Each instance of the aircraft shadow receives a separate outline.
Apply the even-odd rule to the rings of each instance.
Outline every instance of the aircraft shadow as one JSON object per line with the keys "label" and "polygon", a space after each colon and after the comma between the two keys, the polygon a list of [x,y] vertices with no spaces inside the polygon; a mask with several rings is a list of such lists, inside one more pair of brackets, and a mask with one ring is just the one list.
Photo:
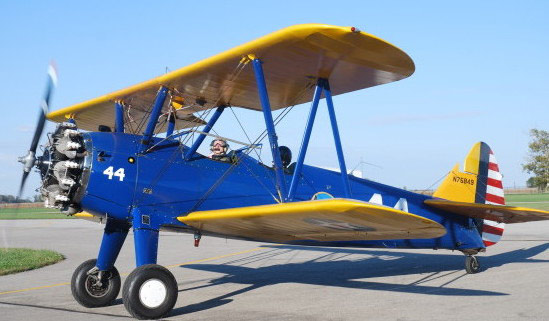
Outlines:
{"label": "aircraft shadow", "polygon": [[[92,315],[103,316],[109,317],[110,319],[117,318],[125,318],[127,319],[132,317],[125,315],[121,315],[106,313],[95,312],[89,311],[82,311],[73,309],[58,307],[47,306],[35,304],[31,304],[19,303],[0,301],[0,305],[4,305],[20,307],[27,307],[39,309],[55,311],[68,312],[73,313],[75,316],[79,314],[85,316],[87,315],[88,317]],[[120,302],[116,304],[121,304],[121,299]]]}
{"label": "aircraft shadow", "polygon": [[[345,248],[324,248],[300,246],[274,245],[265,245],[271,249],[221,264],[193,264],[180,267],[225,274],[206,285],[186,288],[179,291],[188,291],[231,283],[236,284],[245,284],[249,286],[200,303],[174,309],[171,315],[187,314],[209,309],[232,302],[232,297],[261,287],[284,283],[294,283],[371,290],[449,296],[497,296],[508,295],[507,293],[470,289],[449,288],[445,286],[467,275],[464,270],[464,255],[432,253],[428,254],[407,252]],[[531,259],[549,248],[549,242],[538,246],[480,258],[482,266],[491,268],[518,262],[549,262],[549,260]],[[256,267],[246,267],[245,265],[286,254],[292,251],[313,251],[325,254],[308,261]],[[427,274],[408,284],[402,284],[374,281],[356,280],[409,274]],[[436,286],[423,284],[444,277],[445,283]]]}

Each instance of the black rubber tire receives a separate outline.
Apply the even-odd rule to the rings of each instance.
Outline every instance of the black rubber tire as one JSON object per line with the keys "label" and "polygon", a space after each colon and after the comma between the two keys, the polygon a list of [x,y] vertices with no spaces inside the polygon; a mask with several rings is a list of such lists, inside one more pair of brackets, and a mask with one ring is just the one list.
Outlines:
{"label": "black rubber tire", "polygon": [[480,272],[481,266],[480,268],[480,263],[478,262],[478,258],[475,256],[467,256],[465,261],[465,265],[466,271],[468,274],[474,274]]}
{"label": "black rubber tire", "polygon": [[[122,295],[125,308],[134,318],[141,319],[157,319],[166,316],[173,308],[178,296],[178,289],[176,279],[170,271],[160,265],[152,264],[148,264],[139,267],[132,271],[130,275],[126,279],[123,288]],[[152,308],[146,306],[140,299],[140,290],[144,283],[155,278],[163,284],[166,290],[166,296],[159,306]]]}
{"label": "black rubber tire", "polygon": [[91,259],[84,262],[76,268],[72,276],[71,283],[71,291],[74,298],[82,306],[90,308],[106,306],[112,304],[120,292],[121,285],[121,281],[119,273],[115,267],[109,271],[109,277],[103,281],[104,285],[103,289],[92,288],[90,283],[92,278],[86,273],[96,266],[96,259]]}

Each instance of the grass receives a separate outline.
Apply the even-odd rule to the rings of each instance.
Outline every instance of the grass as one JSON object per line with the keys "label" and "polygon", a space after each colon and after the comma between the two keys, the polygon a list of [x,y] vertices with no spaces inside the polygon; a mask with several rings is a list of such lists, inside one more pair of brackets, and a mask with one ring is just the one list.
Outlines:
{"label": "grass", "polygon": [[545,193],[546,194],[510,194],[505,196],[506,201],[506,205],[522,207],[534,208],[549,211],[549,194]]}
{"label": "grass", "polygon": [[8,248],[6,249],[0,249],[0,275],[5,275],[30,270],[53,264],[64,259],[63,255],[50,250],[37,250],[21,248]]}
{"label": "grass", "polygon": [[73,218],[66,215],[62,213],[55,209],[45,208],[41,207],[33,208],[24,208],[0,208],[0,220],[21,219],[60,219]]}

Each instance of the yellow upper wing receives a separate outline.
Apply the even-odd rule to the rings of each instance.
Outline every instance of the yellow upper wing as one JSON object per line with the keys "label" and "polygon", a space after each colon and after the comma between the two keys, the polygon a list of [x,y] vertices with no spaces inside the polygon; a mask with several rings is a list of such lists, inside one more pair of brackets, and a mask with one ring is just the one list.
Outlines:
{"label": "yellow upper wing", "polygon": [[440,237],[446,233],[446,229],[441,225],[429,219],[392,208],[355,200],[343,199],[329,199],[258,206],[194,212],[186,216],[178,217],[178,220],[197,229],[218,234],[264,241],[281,242],[304,240],[331,241],[404,239],[427,238]]}
{"label": "yellow upper wing", "polygon": [[[351,28],[320,24],[302,24],[283,29],[188,66],[133,86],[87,101],[52,112],[47,116],[50,120],[58,122],[64,121],[66,117],[72,117],[76,119],[80,128],[96,131],[99,124],[114,125],[114,102],[118,100],[123,101],[128,107],[129,121],[145,115],[150,109],[160,84],[169,87],[173,94],[184,100],[183,107],[178,112],[179,117],[184,118],[199,110],[227,104],[261,111],[253,70],[248,62],[250,57],[256,57],[262,60],[271,106],[274,110],[312,100],[312,85],[320,77],[329,79],[333,95],[339,94],[400,80],[409,76],[415,71],[414,63],[406,53],[389,43],[372,35],[362,32],[352,32]],[[190,126],[194,123],[190,121],[185,124],[179,124],[178,128]],[[237,66],[244,67],[240,72]],[[164,111],[168,108],[166,103]]]}
{"label": "yellow upper wing", "polygon": [[509,206],[471,203],[450,201],[441,199],[433,199],[424,201],[427,205],[450,212],[475,218],[487,219],[498,222],[511,223],[517,223],[544,220],[549,220],[549,212],[537,209]]}

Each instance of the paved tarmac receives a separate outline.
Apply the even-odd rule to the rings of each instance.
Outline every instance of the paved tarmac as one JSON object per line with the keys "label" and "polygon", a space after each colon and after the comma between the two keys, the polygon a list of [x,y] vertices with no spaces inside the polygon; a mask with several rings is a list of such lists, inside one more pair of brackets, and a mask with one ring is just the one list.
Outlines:
{"label": "paved tarmac", "polygon": [[[401,250],[333,248],[315,248],[273,245],[208,237],[204,237],[199,248],[194,248],[192,235],[169,233],[161,234],[158,264],[168,266],[179,282],[179,298],[169,320],[461,320],[549,320],[549,221],[507,225],[502,241],[479,256],[484,272],[468,276],[464,270],[464,256],[459,252],[424,250]],[[119,297],[113,306],[91,309],[81,307],[72,299],[69,282],[73,271],[81,262],[96,255],[102,235],[102,225],[80,220],[20,220],[16,221],[0,221],[0,246],[56,250],[65,255],[66,260],[41,269],[0,277],[0,320],[110,320],[129,317]],[[134,268],[133,239],[130,234],[116,265],[124,277]]]}

